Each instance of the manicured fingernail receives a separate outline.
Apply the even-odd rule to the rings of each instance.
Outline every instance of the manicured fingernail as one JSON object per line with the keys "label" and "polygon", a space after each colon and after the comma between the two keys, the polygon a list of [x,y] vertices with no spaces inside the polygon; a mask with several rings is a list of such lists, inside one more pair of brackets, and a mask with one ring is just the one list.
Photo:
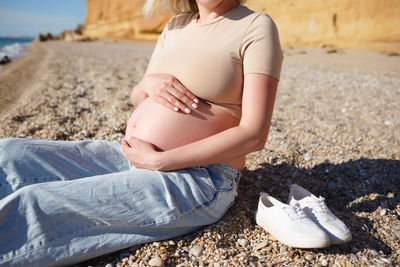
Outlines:
{"label": "manicured fingernail", "polygon": [[196,109],[198,106],[196,103],[192,103],[192,107]]}
{"label": "manicured fingernail", "polygon": [[179,108],[175,106],[174,108],[173,106],[174,111],[177,111],[175,112],[179,111]]}
{"label": "manicured fingernail", "polygon": [[185,108],[184,110],[186,113],[190,113],[190,109],[189,108]]}
{"label": "manicured fingernail", "polygon": [[199,103],[199,101],[196,97],[193,101],[196,103]]}

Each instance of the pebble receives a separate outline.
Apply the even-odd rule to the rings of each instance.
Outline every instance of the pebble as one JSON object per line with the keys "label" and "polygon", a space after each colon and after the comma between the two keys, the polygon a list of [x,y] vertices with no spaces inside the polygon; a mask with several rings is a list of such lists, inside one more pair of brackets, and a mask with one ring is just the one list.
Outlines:
{"label": "pebble", "polygon": [[114,266],[112,263],[108,263],[104,266],[107,267],[114,267]]}
{"label": "pebble", "polygon": [[312,261],[314,258],[314,256],[310,254],[307,254],[305,257],[306,260],[308,261]]}
{"label": "pebble", "polygon": [[193,255],[197,257],[201,255],[204,249],[204,247],[199,245],[198,245],[194,246],[194,247],[190,249],[189,254],[189,255]]}
{"label": "pebble", "polygon": [[328,187],[328,189],[332,190],[336,189],[336,186],[335,181],[334,183],[333,181],[329,183],[327,187]]}
{"label": "pebble", "polygon": [[250,242],[246,239],[239,239],[238,242],[240,246],[244,248],[244,247],[248,247],[247,246],[249,243]]}
{"label": "pebble", "polygon": [[312,158],[312,154],[309,152],[307,152],[304,156],[304,160],[306,161],[310,161]]}
{"label": "pebble", "polygon": [[255,250],[258,250],[267,246],[268,245],[268,241],[263,241],[259,243],[258,243],[255,248]]}
{"label": "pebble", "polygon": [[328,266],[328,261],[326,259],[322,259],[321,261],[321,265],[325,267],[326,266]]}
{"label": "pebble", "polygon": [[164,266],[164,262],[163,261],[159,256],[157,256],[153,257],[149,262],[149,265],[152,266],[156,267],[160,267]]}
{"label": "pebble", "polygon": [[386,215],[387,211],[386,209],[382,209],[380,213],[381,217],[382,216]]}

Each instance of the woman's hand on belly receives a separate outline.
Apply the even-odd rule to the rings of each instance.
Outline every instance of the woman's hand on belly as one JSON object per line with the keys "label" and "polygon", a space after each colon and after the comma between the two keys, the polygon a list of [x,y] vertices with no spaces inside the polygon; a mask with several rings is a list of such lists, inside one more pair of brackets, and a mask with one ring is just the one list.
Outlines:
{"label": "woman's hand on belly", "polygon": [[187,88],[182,84],[174,77],[168,74],[149,74],[144,76],[140,83],[133,89],[144,92],[154,101],[165,106],[166,107],[171,110],[177,111],[181,110],[182,112],[189,113],[191,112],[191,109],[196,109],[198,105],[199,101],[197,97]]}
{"label": "woman's hand on belly", "polygon": [[122,139],[122,150],[126,158],[137,168],[153,170],[159,170],[160,166],[158,158],[158,153],[155,148],[152,144],[139,139],[134,137],[130,137],[127,141],[127,139]]}

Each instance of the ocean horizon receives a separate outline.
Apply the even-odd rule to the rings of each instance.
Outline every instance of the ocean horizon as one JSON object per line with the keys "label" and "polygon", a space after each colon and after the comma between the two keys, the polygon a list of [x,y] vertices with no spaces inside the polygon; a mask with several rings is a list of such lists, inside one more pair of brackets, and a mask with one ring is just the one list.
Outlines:
{"label": "ocean horizon", "polygon": [[34,38],[28,37],[1,37],[0,35],[0,59],[4,57],[4,56],[8,56],[10,59],[14,59],[25,55],[27,46],[34,40]]}

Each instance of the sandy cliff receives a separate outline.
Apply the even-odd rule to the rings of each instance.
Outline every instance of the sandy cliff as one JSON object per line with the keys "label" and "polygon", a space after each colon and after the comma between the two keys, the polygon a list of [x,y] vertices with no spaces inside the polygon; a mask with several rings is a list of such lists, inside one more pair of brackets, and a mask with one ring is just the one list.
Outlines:
{"label": "sandy cliff", "polygon": [[[247,6],[255,11],[268,13],[276,22],[280,31],[281,41],[284,46],[298,47],[305,46],[331,46],[341,48],[365,49],[392,52],[400,52],[400,0],[280,0],[253,0],[247,2]],[[142,0],[87,0],[87,13],[84,34],[93,37],[119,39],[136,39],[155,40],[171,14],[161,14],[149,20],[145,20],[141,13]]]}
{"label": "sandy cliff", "polygon": [[86,0],[86,18],[84,28],[84,34],[91,37],[99,38],[122,39],[131,39],[156,40],[159,34],[172,14],[161,14],[155,17],[150,20],[146,20],[141,13],[141,8],[144,2],[143,0]]}

